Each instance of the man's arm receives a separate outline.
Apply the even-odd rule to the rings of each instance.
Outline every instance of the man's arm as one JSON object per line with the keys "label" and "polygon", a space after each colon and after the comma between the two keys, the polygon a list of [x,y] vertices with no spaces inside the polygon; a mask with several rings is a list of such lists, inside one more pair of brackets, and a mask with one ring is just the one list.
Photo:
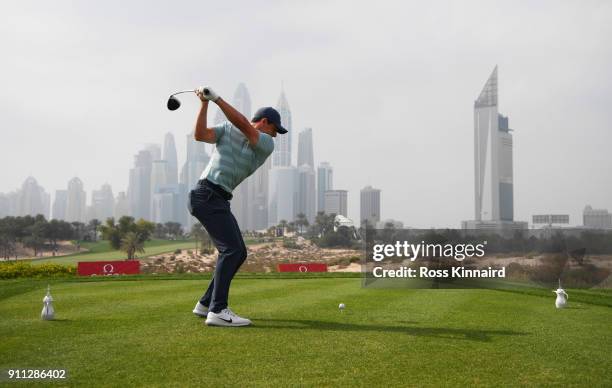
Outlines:
{"label": "man's arm", "polygon": [[224,100],[220,96],[215,102],[223,112],[228,120],[243,133],[248,140],[251,146],[255,146],[259,139],[259,131],[253,127],[248,119],[237,110]]}
{"label": "man's arm", "polygon": [[216,143],[216,136],[215,131],[211,128],[207,128],[207,109],[209,104],[208,100],[202,100],[201,108],[198,114],[195,126],[194,135],[195,140],[210,143]]}

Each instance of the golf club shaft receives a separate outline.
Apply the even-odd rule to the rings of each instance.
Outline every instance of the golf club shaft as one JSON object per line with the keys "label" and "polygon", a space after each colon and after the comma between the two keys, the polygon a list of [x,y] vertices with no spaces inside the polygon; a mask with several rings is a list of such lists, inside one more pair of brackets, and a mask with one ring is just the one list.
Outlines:
{"label": "golf club shaft", "polygon": [[186,91],[181,91],[171,94],[171,96],[178,95],[176,94],[189,93],[195,93],[195,90],[184,90]]}

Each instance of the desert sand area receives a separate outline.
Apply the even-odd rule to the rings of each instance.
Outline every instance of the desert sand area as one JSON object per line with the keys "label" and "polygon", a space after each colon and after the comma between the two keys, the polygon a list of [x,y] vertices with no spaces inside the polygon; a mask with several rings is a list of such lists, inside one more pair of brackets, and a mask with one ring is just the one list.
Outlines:
{"label": "desert sand area", "polygon": [[[241,269],[242,271],[255,272],[271,272],[276,271],[276,265],[280,263],[289,263],[296,262],[307,263],[311,262],[326,263],[330,272],[361,272],[360,262],[363,254],[362,250],[346,249],[336,249],[320,248],[311,242],[302,238],[298,238],[294,247],[284,247],[282,242],[264,243],[247,246],[248,257]],[[182,250],[178,253],[166,253],[141,259],[141,271],[151,273],[192,272],[207,272],[213,270],[218,253],[213,248],[212,253],[200,254],[191,250]]]}

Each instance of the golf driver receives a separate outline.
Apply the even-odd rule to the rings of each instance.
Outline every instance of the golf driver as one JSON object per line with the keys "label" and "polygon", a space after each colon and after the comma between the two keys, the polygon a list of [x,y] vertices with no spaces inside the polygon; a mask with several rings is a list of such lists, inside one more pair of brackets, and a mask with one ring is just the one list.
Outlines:
{"label": "golf driver", "polygon": [[[181,105],[181,102],[175,96],[179,94],[186,93],[196,93],[200,88],[193,90],[186,90],[177,92],[170,95],[167,102],[167,108],[171,111],[177,110]],[[208,88],[202,88],[202,91],[204,95],[208,95],[210,93],[209,92]]]}

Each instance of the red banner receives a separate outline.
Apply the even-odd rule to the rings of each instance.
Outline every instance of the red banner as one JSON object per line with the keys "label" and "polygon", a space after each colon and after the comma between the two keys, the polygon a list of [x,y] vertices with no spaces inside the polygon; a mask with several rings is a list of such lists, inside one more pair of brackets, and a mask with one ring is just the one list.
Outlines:
{"label": "red banner", "polygon": [[81,276],[112,275],[125,274],[140,274],[140,262],[137,260],[129,260],[127,261],[106,261],[84,262],[78,262],[77,273]]}
{"label": "red banner", "polygon": [[327,264],[323,263],[294,263],[290,264],[278,264],[277,269],[278,267],[278,272],[327,272]]}

